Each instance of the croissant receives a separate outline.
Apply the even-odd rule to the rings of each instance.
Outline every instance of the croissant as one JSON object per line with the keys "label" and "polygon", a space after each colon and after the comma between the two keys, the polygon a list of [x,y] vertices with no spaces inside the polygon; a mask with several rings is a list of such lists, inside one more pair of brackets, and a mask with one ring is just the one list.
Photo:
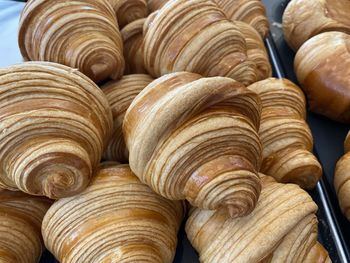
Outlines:
{"label": "croissant", "polygon": [[306,114],[306,104],[304,95],[300,88],[287,79],[280,79],[271,78],[252,84],[248,88],[260,95],[262,105],[262,111],[259,135],[263,146],[263,158],[261,170],[263,173],[270,174],[279,182],[288,183],[295,183],[306,189],[311,189],[315,187],[322,174],[322,168],[315,156],[312,154],[313,144],[313,140],[311,132],[305,120]]}
{"label": "croissant", "polygon": [[281,184],[276,182],[270,177],[262,176],[262,191],[257,205],[253,212],[245,217],[231,219],[224,209],[213,211],[194,208],[190,211],[190,216],[186,223],[186,230],[187,236],[195,249],[199,252],[200,262],[204,263],[215,262],[225,263],[240,262],[260,263],[303,262],[313,263],[318,262],[331,262],[327,252],[317,241],[317,219],[316,215],[317,207],[310,196],[296,185],[292,184]]}
{"label": "croissant", "polygon": [[152,77],[148,75],[144,74],[135,74],[131,75],[125,75],[121,80],[117,81],[112,81],[105,84],[102,88],[108,100],[112,110],[114,124],[113,133],[104,154],[104,159],[109,160],[113,160],[126,163],[128,160],[128,152],[124,140],[122,132],[122,125],[124,117],[126,111],[137,94],[141,92],[147,85],[153,81]]}
{"label": "croissant", "polygon": [[169,0],[147,0],[147,4],[150,11],[151,12],[153,12],[163,7]]}
{"label": "croissant", "polygon": [[295,70],[298,80],[306,94],[309,104],[310,110],[323,115],[340,122],[350,123],[350,79],[343,76],[348,76],[350,72],[350,53],[349,49],[350,41],[350,36],[344,33],[338,32],[327,32],[318,35],[307,41],[297,52],[294,63]]}
{"label": "croissant", "polygon": [[107,0],[77,0],[73,1],[59,0],[52,1],[42,0],[30,0],[27,3],[21,15],[18,43],[24,60],[43,61],[50,61],[76,68],[96,82],[99,82],[109,78],[116,79],[122,76],[124,69],[123,46],[122,40],[115,14]]}
{"label": "croissant", "polygon": [[140,182],[127,165],[104,164],[99,169],[91,184],[78,196],[61,199],[54,203],[45,216],[42,225],[42,231],[45,245],[61,263],[88,262],[144,262],[161,263],[172,262],[175,253],[177,240],[177,232],[184,214],[184,207],[181,202],[167,200],[157,195],[149,188]]}
{"label": "croissant", "polygon": [[0,262],[5,263],[35,263],[39,261],[43,248],[41,233],[41,225],[44,215],[51,204],[51,200],[41,197],[36,197],[27,195],[21,192],[14,192],[0,189]]}
{"label": "croissant", "polygon": [[126,25],[138,19],[147,17],[148,13],[148,9],[146,0],[106,0],[112,5],[117,17],[119,26],[122,28]]}
{"label": "croissant", "polygon": [[234,20],[242,21],[250,25],[258,31],[262,38],[266,38],[269,31],[269,23],[266,15],[266,11],[264,6],[261,0],[214,0],[217,4],[223,11],[229,19]]}
{"label": "croissant", "polygon": [[125,74],[130,74],[147,73],[144,65],[144,58],[142,45],[143,41],[143,26],[146,19],[144,18],[132,22],[123,28],[121,31],[124,43],[124,56],[126,65],[125,66]]}
{"label": "croissant", "polygon": [[257,81],[257,71],[255,63],[248,58],[246,43],[243,35],[239,29],[233,22],[228,20],[224,14],[215,3],[209,0],[198,0],[194,1],[180,0],[175,0],[169,2],[159,10],[148,17],[144,26],[144,61],[146,69],[152,76],[157,77],[174,72],[186,71],[200,74],[204,76],[223,76],[232,78],[246,85]]}
{"label": "croissant", "polygon": [[12,190],[19,189],[27,193],[35,195],[44,195],[51,198],[58,198],[76,194],[84,189],[89,182],[93,171],[98,164],[112,129],[112,114],[106,98],[102,91],[88,78],[76,70],[62,65],[48,62],[28,62],[0,69],[0,85],[1,89],[0,98],[0,165],[1,169],[0,180],[0,187]]}
{"label": "croissant", "polygon": [[257,80],[262,80],[268,78],[272,76],[272,69],[269,61],[269,57],[262,39],[258,32],[251,26],[244,22],[238,21],[234,21],[234,22],[243,34],[246,42],[247,48],[247,54],[249,59],[254,62],[257,68]]}
{"label": "croissant", "polygon": [[350,2],[347,0],[315,0],[311,1],[297,0],[291,0],[284,11],[283,18],[283,29],[285,38],[289,46],[296,51],[302,46],[302,44],[312,37],[321,33],[329,31],[340,31],[346,33],[350,33],[350,19],[349,15],[350,11]]}
{"label": "croissant", "polygon": [[242,216],[251,212],[254,208],[260,193],[260,184],[258,172],[261,160],[261,144],[257,133],[260,119],[260,102],[258,96],[239,83],[229,78],[220,77],[204,78],[197,74],[185,72],[179,72],[166,75],[152,82],[135,98],[126,112],[123,124],[123,130],[125,141],[129,151],[129,159],[130,167],[143,183],[147,184],[157,193],[169,199],[176,200],[182,200],[187,199],[192,205],[208,209],[215,209],[222,207],[228,209],[232,217]]}
{"label": "croissant", "polygon": [[349,171],[350,165],[350,131],[346,137],[344,145],[345,151],[345,155],[338,161],[336,165],[334,179],[334,183],[335,189],[337,194],[340,207],[343,213],[350,222],[350,197],[349,199],[350,193],[350,175]]}

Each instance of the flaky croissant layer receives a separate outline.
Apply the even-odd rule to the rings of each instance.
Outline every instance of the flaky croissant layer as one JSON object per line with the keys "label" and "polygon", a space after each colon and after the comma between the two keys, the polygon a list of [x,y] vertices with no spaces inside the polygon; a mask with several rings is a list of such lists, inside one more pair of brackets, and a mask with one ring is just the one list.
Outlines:
{"label": "flaky croissant layer", "polygon": [[118,81],[111,81],[103,85],[102,89],[106,96],[111,107],[113,118],[113,133],[108,143],[108,145],[104,153],[104,159],[112,161],[117,161],[123,163],[128,163],[128,153],[127,149],[125,145],[124,138],[122,131],[122,125],[124,118],[125,113],[133,100],[153,79],[151,76],[144,74],[132,74],[130,75],[124,75],[122,79]]}
{"label": "flaky croissant layer", "polygon": [[78,69],[94,81],[99,82],[110,78],[117,79],[122,76],[124,69],[123,46],[121,35],[119,30],[116,16],[112,6],[109,2],[110,0],[77,0],[73,1],[59,0],[52,1],[42,0],[30,0],[27,3],[21,15],[18,43],[24,60],[41,61],[48,61],[62,64]]}
{"label": "flaky croissant layer", "polygon": [[46,246],[61,263],[71,263],[128,262],[171,263],[175,253],[177,238],[177,232],[184,214],[184,208],[183,203],[176,201],[171,201],[158,196],[145,185],[140,182],[127,165],[119,165],[111,163],[101,164],[96,176],[88,187],[80,194],[74,197],[60,199],[54,203],[45,216],[42,227],[43,238]]}
{"label": "flaky croissant layer", "polygon": [[322,168],[318,161],[312,152],[313,144],[313,140],[311,132],[306,121],[306,104],[304,95],[300,88],[287,79],[280,79],[270,78],[253,84],[247,88],[256,92],[260,96],[262,104],[262,113],[259,133],[263,148],[263,160],[261,170],[264,173],[271,174],[277,181],[285,183],[295,183],[306,189],[311,189],[315,187],[322,174]]}
{"label": "flaky croissant layer", "polygon": [[337,194],[340,207],[343,213],[350,222],[350,172],[349,174],[350,168],[350,131],[347,135],[344,143],[345,153],[338,161],[336,165],[334,177],[334,186]]}
{"label": "flaky croissant layer", "polygon": [[258,77],[257,66],[248,56],[246,43],[243,35],[239,27],[229,20],[218,6],[213,1],[207,0],[197,0],[193,1],[181,0],[174,0],[168,2],[160,9],[149,16],[145,22],[143,34],[144,34],[144,62],[147,70],[153,77],[159,77],[168,73],[185,71],[197,73],[206,76],[223,76],[232,78],[246,85],[248,85],[256,81]]}
{"label": "flaky croissant layer", "polygon": [[198,208],[192,208],[186,227],[187,236],[194,247],[199,253],[200,261],[204,263],[229,263],[236,262],[265,263],[296,262],[300,263],[331,262],[326,251],[317,241],[317,221],[316,214],[317,207],[310,196],[296,185],[292,184],[281,184],[276,182],[270,177],[262,175],[262,191],[257,205],[253,212],[245,217],[232,219],[223,208],[216,211],[202,210]]}
{"label": "flaky croissant layer", "polygon": [[43,249],[43,244],[41,234],[41,224],[44,216],[51,204],[50,200],[43,197],[38,197],[30,196],[20,192],[16,192],[0,189],[0,263],[38,263]]}
{"label": "flaky croissant layer", "polygon": [[260,192],[260,184],[257,172],[260,166],[261,158],[261,144],[257,133],[260,117],[260,102],[257,95],[232,79],[223,77],[203,78],[197,74],[185,72],[181,72],[166,75],[150,83],[132,102],[125,115],[123,126],[123,131],[129,152],[129,159],[130,167],[137,176],[159,194],[169,199],[178,200],[187,199],[192,205],[210,209],[216,209],[222,206],[229,210],[232,217],[241,216],[250,213],[254,208]]}
{"label": "flaky croissant layer", "polygon": [[100,161],[103,150],[112,131],[112,115],[107,99],[102,91],[88,78],[77,70],[58,64],[46,62],[27,62],[5,68],[0,70],[0,84],[1,88],[0,101],[0,165],[1,169],[0,180],[0,187],[13,190],[17,189],[33,195],[44,195],[51,198],[58,198],[73,195],[81,191],[87,186],[94,170]]}

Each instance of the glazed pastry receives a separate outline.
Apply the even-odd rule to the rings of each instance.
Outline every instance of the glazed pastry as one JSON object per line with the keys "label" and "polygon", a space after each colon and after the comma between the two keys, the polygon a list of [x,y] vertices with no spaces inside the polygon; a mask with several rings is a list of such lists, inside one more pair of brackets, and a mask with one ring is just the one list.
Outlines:
{"label": "glazed pastry", "polygon": [[349,15],[350,11],[350,2],[347,0],[314,0],[310,1],[300,0],[291,0],[284,11],[283,18],[283,29],[285,38],[289,46],[296,51],[300,48],[303,43],[314,36],[327,31],[340,31],[346,33],[350,33],[350,19]]}
{"label": "glazed pastry", "polygon": [[55,62],[76,68],[96,82],[99,82],[109,78],[116,79],[122,76],[124,69],[123,46],[122,40],[115,14],[108,0],[78,0],[74,1],[58,0],[53,1],[41,0],[29,0],[21,14],[19,34],[19,46],[24,60]]}
{"label": "glazed pastry", "polygon": [[349,50],[350,44],[350,35],[339,32],[327,32],[318,35],[305,42],[303,46],[297,52],[294,63],[295,70],[298,80],[306,94],[309,104],[310,110],[323,115],[340,122],[350,123],[350,79],[347,77],[350,73],[350,54]]}
{"label": "glazed pastry", "polygon": [[143,183],[147,184],[157,193],[169,199],[176,200],[188,200],[192,205],[208,209],[216,209],[223,206],[234,217],[249,214],[254,208],[260,193],[260,180],[257,172],[260,168],[261,156],[261,146],[258,133],[260,118],[260,102],[258,96],[239,83],[229,78],[220,77],[204,78],[197,74],[185,72],[179,72],[166,75],[152,82],[134,99],[127,111],[124,119],[123,128],[125,139],[129,152],[129,159],[130,167]]}
{"label": "glazed pastry", "polygon": [[262,106],[262,111],[259,135],[263,146],[263,160],[261,170],[263,173],[270,174],[279,182],[288,183],[295,183],[306,189],[311,189],[315,187],[322,174],[322,168],[315,156],[312,154],[313,144],[313,140],[311,132],[305,120],[306,116],[306,104],[304,95],[300,88],[287,79],[280,79],[271,78],[252,84],[248,88],[260,95]]}
{"label": "glazed pastry", "polygon": [[[244,262],[256,263],[267,262],[271,263],[312,262],[330,262],[327,252],[317,241],[317,218],[315,214],[317,210],[317,206],[309,195],[295,184],[283,184],[275,182],[271,177],[261,175],[262,185],[262,191],[257,205],[253,212],[245,217],[233,219],[222,209],[216,211],[204,210],[197,208],[192,209],[186,224],[186,230],[187,236],[195,249],[199,252],[200,262],[205,263],[221,263]],[[311,261],[316,259],[320,261]]]}
{"label": "glazed pastry", "polygon": [[43,249],[41,233],[41,225],[44,215],[51,204],[51,200],[41,197],[36,197],[27,195],[21,192],[16,192],[0,189],[0,262],[5,263],[38,263]]}
{"label": "glazed pastry", "polygon": [[160,197],[139,181],[131,171],[128,165],[104,164],[100,168],[89,187],[77,196],[61,199],[54,203],[45,216],[42,225],[42,231],[45,245],[61,263],[94,262],[128,262],[171,263],[174,257],[177,241],[177,232],[184,214],[184,205],[178,201],[171,201]]}
{"label": "glazed pastry", "polygon": [[347,218],[350,222],[350,172],[349,174],[350,168],[350,132],[349,132],[344,142],[345,154],[337,163],[336,165],[334,179],[334,183],[335,189],[337,193],[339,204],[343,213]]}
{"label": "glazed pastry", "polygon": [[143,19],[139,19],[129,24],[122,29],[121,33],[123,38],[124,44],[124,56],[126,64],[125,67],[125,74],[132,74],[147,73],[144,64],[144,59],[142,43],[143,43],[143,26],[146,19],[144,17]]}
{"label": "glazed pastry", "polygon": [[14,190],[18,189],[24,192],[35,195],[44,195],[50,198],[58,198],[76,194],[84,189],[90,181],[92,173],[100,161],[103,150],[112,131],[112,115],[107,99],[101,90],[88,78],[77,70],[58,64],[47,62],[27,62],[5,68],[0,70],[0,85],[1,89],[0,100],[0,121],[1,125],[0,140],[0,188],[4,188]]}
{"label": "glazed pastry", "polygon": [[236,20],[244,22],[252,26],[258,31],[262,38],[266,38],[269,31],[269,23],[266,15],[266,11],[264,6],[261,0],[214,0],[223,11],[230,20],[236,21]]}
{"label": "glazed pastry", "polygon": [[146,0],[107,0],[112,5],[117,17],[119,26],[122,28],[126,25],[138,19],[147,17],[148,13],[148,9]]}
{"label": "glazed pastry", "polygon": [[146,69],[152,76],[157,77],[173,72],[178,72],[185,71],[197,73],[206,76],[223,76],[232,78],[246,85],[257,81],[257,71],[255,63],[248,58],[246,42],[243,35],[238,27],[226,18],[225,14],[221,11],[215,3],[209,0],[198,0],[194,1],[180,0],[173,0],[166,4],[159,10],[148,17],[144,26],[144,60]]}
{"label": "glazed pastry", "polygon": [[262,80],[272,76],[272,69],[269,61],[269,57],[262,39],[258,32],[251,26],[244,22],[238,21],[234,21],[237,27],[239,27],[244,36],[246,42],[247,48],[247,52],[248,58],[256,64],[257,70],[257,80]]}
{"label": "glazed pastry", "polygon": [[108,100],[112,110],[114,126],[113,129],[113,133],[104,154],[104,159],[108,160],[121,162],[124,163],[128,162],[128,152],[124,140],[122,132],[122,125],[125,113],[128,108],[133,100],[149,83],[153,81],[153,78],[151,76],[143,74],[135,74],[131,75],[125,75],[121,80],[117,81],[111,81],[101,87],[106,96]]}

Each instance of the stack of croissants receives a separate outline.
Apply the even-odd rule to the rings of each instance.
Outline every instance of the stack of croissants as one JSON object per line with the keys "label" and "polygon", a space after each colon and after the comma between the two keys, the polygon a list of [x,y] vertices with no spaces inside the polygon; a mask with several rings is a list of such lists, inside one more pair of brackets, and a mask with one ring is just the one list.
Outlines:
{"label": "stack of croissants", "polygon": [[177,233],[184,219],[188,239],[198,252],[200,261],[206,263],[257,262],[303,262],[312,263],[331,262],[327,252],[317,240],[317,206],[305,190],[313,189],[322,175],[322,168],[312,152],[313,138],[306,121],[306,100],[301,89],[288,80],[271,78],[272,72],[264,41],[269,29],[264,7],[260,0],[44,0],[29,0],[20,17],[19,46],[25,62],[0,69],[0,263],[37,263],[45,246],[62,263],[136,262],[165,263],[174,261],[177,242]]}

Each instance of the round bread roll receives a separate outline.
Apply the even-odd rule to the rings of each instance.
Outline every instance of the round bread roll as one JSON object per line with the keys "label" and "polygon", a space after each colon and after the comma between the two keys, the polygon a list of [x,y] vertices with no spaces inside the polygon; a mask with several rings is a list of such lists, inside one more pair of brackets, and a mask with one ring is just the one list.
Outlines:
{"label": "round bread roll", "polygon": [[303,43],[312,37],[323,32],[332,31],[339,31],[347,33],[350,33],[350,0],[291,0],[283,13],[283,29],[285,38],[290,47],[296,51],[300,48]]}
{"label": "round bread roll", "polygon": [[305,42],[301,48],[297,52],[294,63],[295,71],[300,84],[306,94],[309,104],[310,110],[323,115],[340,122],[350,123],[350,80],[349,76],[350,72],[350,35],[340,32],[326,32],[316,36]]}

